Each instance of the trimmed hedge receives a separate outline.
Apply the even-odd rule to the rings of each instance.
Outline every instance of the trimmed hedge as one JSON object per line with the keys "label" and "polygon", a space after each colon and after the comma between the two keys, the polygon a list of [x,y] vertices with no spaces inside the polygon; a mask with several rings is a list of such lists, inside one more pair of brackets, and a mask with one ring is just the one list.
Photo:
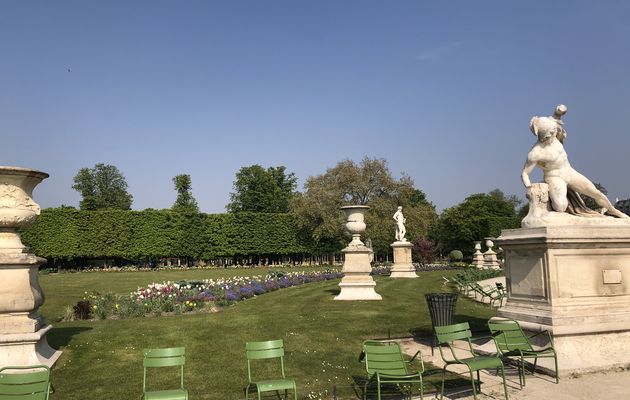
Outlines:
{"label": "trimmed hedge", "polygon": [[181,214],[167,210],[125,211],[116,210],[106,211],[84,211],[69,209],[45,209],[32,225],[21,232],[23,243],[31,249],[33,253],[46,258],[69,260],[79,258],[103,258],[116,257],[130,260],[169,257],[200,259],[211,259],[221,257],[260,255],[287,255],[304,253],[306,246],[298,240],[298,230],[291,215],[263,213],[205,214],[201,213]]}

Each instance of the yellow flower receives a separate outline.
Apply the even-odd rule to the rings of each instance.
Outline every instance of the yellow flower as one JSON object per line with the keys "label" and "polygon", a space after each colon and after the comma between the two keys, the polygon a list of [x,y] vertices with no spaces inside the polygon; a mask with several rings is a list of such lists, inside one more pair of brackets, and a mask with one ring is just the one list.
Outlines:
{"label": "yellow flower", "polygon": [[96,307],[98,306],[94,305],[92,307],[94,310],[98,308]]}

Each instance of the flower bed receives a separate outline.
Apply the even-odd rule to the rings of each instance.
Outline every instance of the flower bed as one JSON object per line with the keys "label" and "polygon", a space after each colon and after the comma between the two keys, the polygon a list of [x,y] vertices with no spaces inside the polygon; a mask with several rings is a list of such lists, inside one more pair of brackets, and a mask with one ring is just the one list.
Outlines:
{"label": "flower bed", "polygon": [[195,311],[204,311],[209,312],[216,311],[218,306],[223,306],[272,291],[313,282],[318,282],[340,278],[344,275],[340,271],[332,270],[313,272],[270,272],[263,276],[223,278],[214,280],[189,281],[154,283],[148,285],[128,294],[122,295],[113,294],[85,293],[85,297],[73,307],[70,317],[65,319],[90,319],[96,317],[100,319],[137,317],[151,315],[178,314]]}

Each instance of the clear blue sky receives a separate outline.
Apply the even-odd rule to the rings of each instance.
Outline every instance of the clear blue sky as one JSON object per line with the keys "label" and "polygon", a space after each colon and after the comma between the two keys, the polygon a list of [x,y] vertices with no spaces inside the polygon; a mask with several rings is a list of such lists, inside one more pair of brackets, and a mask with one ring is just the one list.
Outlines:
{"label": "clear blue sky", "polygon": [[81,196],[70,187],[77,170],[101,162],[118,166],[128,181],[134,209],[170,207],[176,197],[171,178],[183,172],[191,175],[194,194],[203,212],[224,212],[236,171],[246,165],[285,166],[299,177],[300,189],[307,176],[320,174],[346,157],[358,161],[364,156],[386,158],[394,175],[409,174],[440,210],[460,202],[469,194],[497,189],[524,197],[519,175],[526,155],[536,138],[527,130],[531,115],[550,115],[558,102],[568,105],[566,150],[575,169],[608,188],[610,198],[630,196],[628,157],[630,146],[630,2],[618,1],[225,1],[0,2],[0,164],[36,168],[52,175],[37,188],[34,197],[44,207],[78,204]]}

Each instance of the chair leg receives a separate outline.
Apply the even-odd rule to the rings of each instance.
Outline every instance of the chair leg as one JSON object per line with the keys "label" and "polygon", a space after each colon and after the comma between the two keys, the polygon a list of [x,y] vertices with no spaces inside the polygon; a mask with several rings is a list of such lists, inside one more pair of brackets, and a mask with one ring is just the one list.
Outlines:
{"label": "chair leg", "polygon": [[534,360],[534,362],[532,371],[532,375],[534,375],[536,370],[537,360],[538,357],[535,357]]}
{"label": "chair leg", "polygon": [[381,388],[380,381],[377,385],[377,400],[381,400]]}
{"label": "chair leg", "polygon": [[441,393],[440,400],[443,400],[444,387],[445,379],[445,374],[447,365],[445,365],[442,370],[442,378],[441,389]]}
{"label": "chair leg", "polygon": [[470,376],[473,393],[473,399],[475,400],[477,399],[476,395],[477,395],[476,385],[474,380],[474,376],[472,370],[469,369]]}
{"label": "chair leg", "polygon": [[293,386],[294,398],[294,400],[297,400],[298,399],[297,395],[297,391],[295,383]]}
{"label": "chair leg", "polygon": [[504,372],[504,368],[502,364],[501,365],[501,371],[503,382],[505,398],[505,400],[508,400],[508,395],[506,381]]}
{"label": "chair leg", "polygon": [[554,350],[554,360],[555,366],[556,384],[560,383],[559,382],[559,378],[558,367],[557,356]]}
{"label": "chair leg", "polygon": [[526,386],[526,367],[525,365],[523,356],[521,356],[521,372],[523,379],[523,386]]}
{"label": "chair leg", "polygon": [[481,371],[477,370],[477,378],[478,390],[481,394],[481,387],[480,372]]}

